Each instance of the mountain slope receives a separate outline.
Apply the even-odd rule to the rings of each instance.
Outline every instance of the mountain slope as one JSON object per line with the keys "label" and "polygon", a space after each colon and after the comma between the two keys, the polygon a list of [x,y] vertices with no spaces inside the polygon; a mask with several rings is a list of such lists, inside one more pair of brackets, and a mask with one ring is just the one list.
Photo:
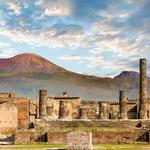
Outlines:
{"label": "mountain slope", "polygon": [[5,59],[0,59],[0,72],[16,72],[14,73],[27,72],[29,73],[38,72],[46,73],[51,72],[57,72],[64,71],[66,70],[62,68],[57,66],[51,62],[37,55],[33,54],[25,53],[27,54],[23,54],[17,55],[11,58]]}
{"label": "mountain slope", "polygon": [[139,73],[138,72],[130,71],[124,71],[122,72],[118,75],[113,78],[115,79],[127,80],[125,79],[129,80],[138,80],[139,78]]}

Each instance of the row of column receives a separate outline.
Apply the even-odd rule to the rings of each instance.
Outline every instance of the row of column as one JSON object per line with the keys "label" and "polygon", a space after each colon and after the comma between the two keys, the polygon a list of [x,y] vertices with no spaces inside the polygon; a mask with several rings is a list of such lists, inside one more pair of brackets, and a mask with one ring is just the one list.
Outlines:
{"label": "row of column", "polygon": [[[47,99],[47,90],[40,90],[39,93],[39,118],[45,118],[47,115],[46,109],[47,105],[46,107],[47,101],[46,103]],[[65,116],[64,117],[65,112],[65,108],[64,101],[60,101],[59,112],[59,119],[63,119]]]}
{"label": "row of column", "polygon": [[[140,59],[139,66],[140,76],[139,81],[140,85],[139,86],[139,105],[138,118],[141,119],[147,119],[147,68],[146,59]],[[119,98],[119,118],[122,119],[128,119],[127,112],[127,95],[125,91],[120,91]],[[104,103],[100,102],[99,107],[99,111],[100,109],[99,115],[100,119],[108,119],[107,103]]]}
{"label": "row of column", "polygon": [[[138,118],[141,119],[147,119],[147,84],[147,74],[146,59],[140,59],[140,69],[139,67],[140,73],[140,78],[139,95],[139,107]],[[120,109],[119,115],[120,113],[120,119],[127,119],[127,95],[125,91],[120,91],[119,98],[119,105]],[[39,93],[39,114],[40,118],[46,116],[46,107],[47,91],[45,90],[40,90]],[[100,102],[99,105],[99,119],[107,119],[108,117],[108,110],[107,103]],[[64,117],[65,108],[64,101],[60,101],[59,113],[59,117],[60,119],[64,118]],[[85,119],[86,118],[86,114],[85,110],[81,108],[80,111],[80,117],[81,119]]]}
{"label": "row of column", "polygon": [[[119,118],[121,119],[125,119],[129,118],[127,116],[127,95],[125,91],[120,91],[119,98]],[[108,103],[104,102],[100,102],[99,105],[99,119],[106,119],[110,118],[109,113],[110,115],[110,111]],[[114,110],[113,111],[117,111],[115,110]],[[113,113],[115,112],[111,112]]]}

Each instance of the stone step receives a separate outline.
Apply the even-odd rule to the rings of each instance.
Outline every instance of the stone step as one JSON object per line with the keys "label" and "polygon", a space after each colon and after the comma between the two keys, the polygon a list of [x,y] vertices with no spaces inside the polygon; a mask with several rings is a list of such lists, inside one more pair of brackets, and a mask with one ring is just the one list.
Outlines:
{"label": "stone step", "polygon": [[0,145],[10,145],[15,144],[13,142],[9,141],[0,141]]}

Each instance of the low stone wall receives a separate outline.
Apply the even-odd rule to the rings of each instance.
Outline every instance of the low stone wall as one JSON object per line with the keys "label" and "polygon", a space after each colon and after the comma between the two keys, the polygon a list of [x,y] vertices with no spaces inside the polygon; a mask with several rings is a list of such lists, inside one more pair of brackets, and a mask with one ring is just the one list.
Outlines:
{"label": "low stone wall", "polygon": [[[66,144],[67,140],[67,136],[68,132],[46,132],[48,133],[42,132],[31,132],[25,131],[27,132],[20,132],[16,133],[15,138],[14,144],[30,144],[38,142],[45,142],[49,144]],[[128,144],[136,142],[136,139],[138,138],[134,138],[135,134],[135,132],[129,132],[121,131],[123,132],[109,131],[100,131],[96,132],[93,132],[92,134],[92,138],[93,144],[106,143],[128,143]],[[140,135],[140,132],[139,134],[136,135]]]}
{"label": "low stone wall", "polygon": [[47,142],[50,144],[65,144],[67,139],[67,132],[48,132],[47,135]]}
{"label": "low stone wall", "polygon": [[120,132],[104,131],[101,131],[97,132],[93,132],[92,136],[93,140],[93,144],[106,143],[114,143],[112,144],[124,143],[129,144],[134,143],[134,132]]}
{"label": "low stone wall", "polygon": [[47,142],[47,134],[48,133],[44,132],[36,131],[38,132],[34,131],[30,131],[26,130],[28,131],[20,131],[15,134],[15,137],[14,144],[32,144],[38,142]]}
{"label": "low stone wall", "polygon": [[31,133],[27,132],[19,132],[15,134],[15,139],[14,144],[27,144],[32,143],[31,138],[30,140]]}
{"label": "low stone wall", "polygon": [[89,120],[85,121],[81,120],[71,120],[73,121],[63,120],[50,121],[44,120],[37,120],[35,124],[36,129],[40,130],[42,130],[40,129],[49,131],[50,128],[52,130],[50,131],[57,132],[62,131],[62,129],[69,128],[81,128],[79,127],[99,128],[103,127],[104,129],[106,127],[111,128],[125,128],[129,129],[137,127],[143,127],[150,128],[150,120],[146,121],[136,120],[101,120],[95,119],[97,120]]}

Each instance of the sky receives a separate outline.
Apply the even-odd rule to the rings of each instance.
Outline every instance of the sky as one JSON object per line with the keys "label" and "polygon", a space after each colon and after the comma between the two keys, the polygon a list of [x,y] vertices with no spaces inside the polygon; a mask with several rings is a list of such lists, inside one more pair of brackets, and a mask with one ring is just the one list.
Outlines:
{"label": "sky", "polygon": [[[0,0],[0,58],[8,58],[23,53],[34,53],[44,57],[54,63],[71,71],[79,73],[101,76],[112,77],[123,71],[138,71],[139,58],[147,58],[149,68],[150,66],[150,0]],[[150,68],[147,73],[150,75]]]}

